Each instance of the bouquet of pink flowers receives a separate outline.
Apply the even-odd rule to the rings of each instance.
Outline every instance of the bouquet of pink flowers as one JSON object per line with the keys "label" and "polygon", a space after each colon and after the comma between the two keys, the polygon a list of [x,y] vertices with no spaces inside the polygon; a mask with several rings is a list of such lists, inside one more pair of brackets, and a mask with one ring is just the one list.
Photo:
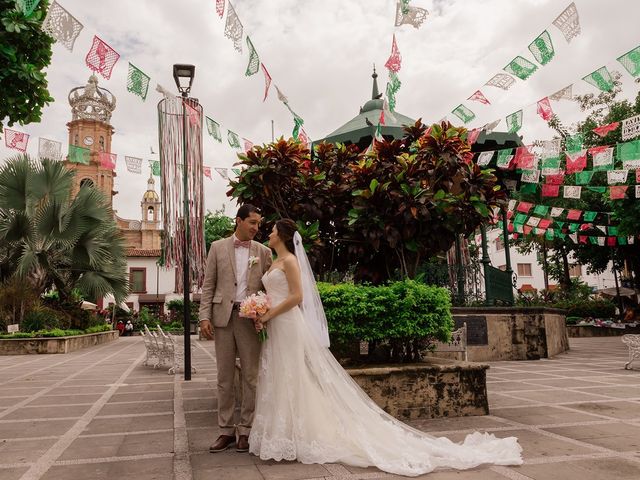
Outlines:
{"label": "bouquet of pink flowers", "polygon": [[[239,309],[239,315],[243,317],[254,319],[254,320],[263,315],[270,309],[271,305],[269,297],[267,296],[265,292],[260,291],[260,292],[247,296],[241,303]],[[258,332],[258,338],[261,343],[268,338],[266,330],[264,328]]]}

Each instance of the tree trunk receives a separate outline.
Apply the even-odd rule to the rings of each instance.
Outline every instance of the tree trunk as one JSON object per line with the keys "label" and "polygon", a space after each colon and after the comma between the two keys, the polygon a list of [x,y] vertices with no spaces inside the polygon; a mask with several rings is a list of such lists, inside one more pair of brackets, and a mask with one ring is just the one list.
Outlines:
{"label": "tree trunk", "polygon": [[562,264],[563,264],[562,275],[560,281],[561,285],[565,291],[569,289],[571,285],[571,280],[569,270],[569,265],[567,252],[564,246],[561,248]]}

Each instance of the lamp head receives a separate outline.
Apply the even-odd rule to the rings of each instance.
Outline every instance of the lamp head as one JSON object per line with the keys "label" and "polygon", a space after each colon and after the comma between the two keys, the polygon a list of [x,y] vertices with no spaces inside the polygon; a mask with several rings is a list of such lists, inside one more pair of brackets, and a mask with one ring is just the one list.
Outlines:
{"label": "lamp head", "polygon": [[191,87],[195,74],[195,66],[187,64],[173,64],[173,76],[177,87],[179,91],[183,96],[187,96],[189,94]]}

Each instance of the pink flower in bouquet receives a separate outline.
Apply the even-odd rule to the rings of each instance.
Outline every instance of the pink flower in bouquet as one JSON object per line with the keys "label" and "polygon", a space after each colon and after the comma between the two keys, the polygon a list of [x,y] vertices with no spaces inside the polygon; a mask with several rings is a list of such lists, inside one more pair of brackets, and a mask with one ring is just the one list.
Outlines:
{"label": "pink flower in bouquet", "polygon": [[[239,310],[240,316],[250,318],[254,320],[263,315],[270,309],[271,305],[269,297],[263,292],[258,292],[257,294],[253,294],[247,297],[241,302]],[[266,331],[264,328],[258,332],[259,341],[265,341],[267,337]]]}

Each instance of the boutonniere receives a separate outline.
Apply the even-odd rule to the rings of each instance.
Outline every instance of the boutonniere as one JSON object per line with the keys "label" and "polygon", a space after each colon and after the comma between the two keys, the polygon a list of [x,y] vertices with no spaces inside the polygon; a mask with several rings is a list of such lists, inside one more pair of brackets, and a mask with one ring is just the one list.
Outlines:
{"label": "boutonniere", "polygon": [[248,260],[248,266],[251,267],[258,263],[259,262],[259,258],[256,256],[250,256]]}

